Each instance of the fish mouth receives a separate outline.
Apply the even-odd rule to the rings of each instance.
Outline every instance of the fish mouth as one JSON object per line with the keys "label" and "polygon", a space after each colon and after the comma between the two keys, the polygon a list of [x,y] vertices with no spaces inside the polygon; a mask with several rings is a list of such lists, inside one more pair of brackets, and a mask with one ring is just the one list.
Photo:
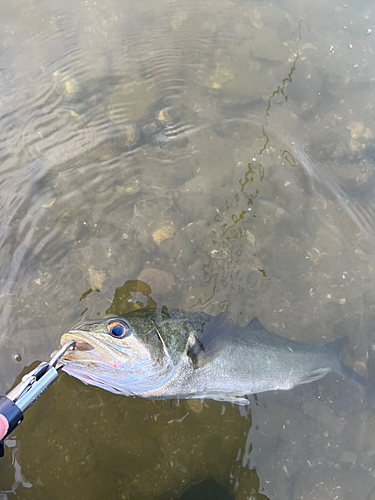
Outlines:
{"label": "fish mouth", "polygon": [[66,365],[72,362],[84,365],[91,364],[99,364],[108,366],[109,365],[114,368],[118,368],[118,363],[110,347],[92,337],[90,334],[80,330],[72,330],[62,336],[60,342],[62,347],[70,341],[74,340],[76,343],[74,350],[68,350],[61,359],[62,364]]}

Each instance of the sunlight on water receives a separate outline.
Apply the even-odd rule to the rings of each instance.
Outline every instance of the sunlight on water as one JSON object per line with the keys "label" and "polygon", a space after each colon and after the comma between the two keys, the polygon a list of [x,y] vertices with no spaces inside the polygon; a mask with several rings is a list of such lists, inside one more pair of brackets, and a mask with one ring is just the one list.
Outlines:
{"label": "sunlight on water", "polygon": [[[48,360],[64,332],[79,321],[156,305],[214,314],[229,310],[234,321],[243,327],[256,315],[268,330],[288,338],[320,345],[345,335],[351,340],[343,361],[363,376],[374,378],[374,189],[375,128],[373,112],[375,67],[372,62],[374,8],[372,2],[221,0],[202,2],[165,1],[39,2],[2,3],[0,26],[0,181],[1,389],[3,394],[39,360]],[[251,399],[248,408],[215,401],[152,401],[116,396],[63,375],[26,414],[25,420],[7,442],[6,455],[0,463],[0,498],[39,499],[144,499],[214,498],[298,500],[373,499],[375,488],[375,413],[373,397],[348,382],[329,378],[283,393],[265,393]]]}

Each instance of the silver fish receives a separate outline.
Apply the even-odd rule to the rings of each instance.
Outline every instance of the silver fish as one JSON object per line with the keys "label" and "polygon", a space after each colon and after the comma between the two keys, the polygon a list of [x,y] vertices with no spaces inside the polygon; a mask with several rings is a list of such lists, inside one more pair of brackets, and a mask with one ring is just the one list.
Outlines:
{"label": "silver fish", "polygon": [[222,313],[215,317],[200,312],[194,313],[164,308],[136,310],[121,317],[111,318],[81,325],[62,336],[61,345],[71,340],[76,340],[76,349],[66,353],[62,360],[64,371],[86,383],[117,393],[151,399],[206,398],[243,404],[248,404],[247,395],[273,390],[285,390],[317,380],[332,372],[366,386],[369,382],[339,361],[340,352],[346,343],[346,339],[339,339],[320,347],[301,343],[281,337],[265,329],[256,317],[245,328],[235,325],[228,314]]}

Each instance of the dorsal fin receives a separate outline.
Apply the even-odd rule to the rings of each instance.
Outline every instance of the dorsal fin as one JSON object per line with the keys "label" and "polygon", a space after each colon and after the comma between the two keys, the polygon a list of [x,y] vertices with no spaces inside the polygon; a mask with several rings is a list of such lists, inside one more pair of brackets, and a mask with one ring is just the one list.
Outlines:
{"label": "dorsal fin", "polygon": [[196,332],[193,340],[188,347],[187,354],[191,359],[194,369],[201,368],[215,360],[226,345],[231,341],[233,334],[233,324],[228,313],[220,313],[217,317],[209,317],[207,322],[203,324],[202,331]]}
{"label": "dorsal fin", "polygon": [[246,327],[254,330],[266,330],[264,326],[261,324],[260,320],[256,317],[254,317],[248,324]]}

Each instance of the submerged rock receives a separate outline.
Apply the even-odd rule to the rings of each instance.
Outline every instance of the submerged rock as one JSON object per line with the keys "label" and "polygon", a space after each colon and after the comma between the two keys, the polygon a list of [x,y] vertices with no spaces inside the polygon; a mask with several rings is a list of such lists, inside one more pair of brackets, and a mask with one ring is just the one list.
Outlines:
{"label": "submerged rock", "polygon": [[280,41],[275,30],[271,28],[267,27],[263,27],[257,31],[251,45],[251,50],[253,57],[264,59],[271,61],[282,61],[286,59],[286,56],[283,49]]}
{"label": "submerged rock", "polygon": [[138,278],[139,280],[143,281],[149,285],[153,294],[164,294],[171,291],[174,281],[174,277],[171,273],[153,268],[147,268],[143,269]]}
{"label": "submerged rock", "polygon": [[175,231],[173,221],[161,221],[155,225],[159,226],[152,234],[153,239],[156,244],[160,245],[164,240],[173,238],[175,233]]}
{"label": "submerged rock", "polygon": [[375,414],[372,412],[365,411],[351,417],[348,422],[345,435],[347,442],[351,449],[358,453],[372,452],[375,447]]}
{"label": "submerged rock", "polygon": [[336,416],[333,412],[327,405],[320,401],[315,397],[311,397],[303,403],[302,407],[302,411],[324,426],[327,430],[327,431],[336,436],[339,436],[343,432],[345,425],[345,421]]}

